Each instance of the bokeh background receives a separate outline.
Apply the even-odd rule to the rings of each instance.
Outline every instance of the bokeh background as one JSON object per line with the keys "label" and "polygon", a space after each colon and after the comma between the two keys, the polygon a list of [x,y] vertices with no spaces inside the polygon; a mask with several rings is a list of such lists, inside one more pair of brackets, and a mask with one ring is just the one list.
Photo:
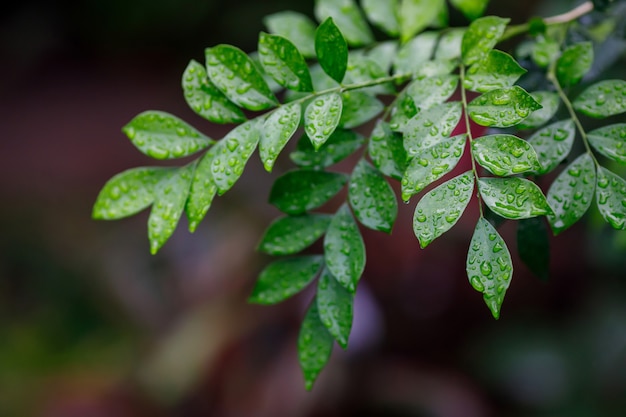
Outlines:
{"label": "bokeh background", "polygon": [[[594,207],[584,220],[552,241],[550,280],[540,281],[514,256],[515,275],[498,322],[494,321],[477,293],[468,285],[463,264],[477,213],[470,211],[451,232],[422,251],[410,228],[414,203],[402,207],[392,236],[364,231],[369,262],[357,294],[354,329],[347,353],[336,347],[328,366],[311,393],[305,393],[296,355],[297,331],[312,291],[308,290],[281,305],[263,308],[245,302],[258,272],[271,259],[254,251],[262,232],[278,212],[266,202],[272,180],[291,166],[287,157],[281,159],[273,175],[265,174],[255,156],[235,189],[216,201],[197,233],[190,235],[184,223],[157,256],[149,255],[146,234],[147,213],[116,222],[92,222],[90,209],[104,181],[124,169],[156,163],[137,152],[119,129],[139,112],[152,108],[176,114],[212,137],[221,138],[227,128],[208,124],[186,107],[180,86],[181,75],[190,58],[203,61],[204,47],[227,42],[252,52],[265,15],[290,8],[312,16],[313,1],[113,0],[33,0],[4,4],[0,18],[0,416],[82,417],[237,416],[403,416],[462,417],[517,416],[617,417],[626,415],[626,234],[607,230]],[[574,1],[493,1],[488,12],[512,17],[514,22],[567,11]],[[618,31],[595,52],[604,64],[594,67],[595,75],[626,79],[623,31]],[[515,226],[507,223],[500,230],[515,254]],[[453,24],[466,25],[461,15],[451,14]],[[349,169],[349,161],[336,169]]]}

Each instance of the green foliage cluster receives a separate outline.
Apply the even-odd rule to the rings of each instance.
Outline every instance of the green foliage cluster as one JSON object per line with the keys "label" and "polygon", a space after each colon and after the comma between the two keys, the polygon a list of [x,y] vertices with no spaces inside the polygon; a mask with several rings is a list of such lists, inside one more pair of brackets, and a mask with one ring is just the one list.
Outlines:
{"label": "green foliage cluster", "polygon": [[[473,200],[480,213],[470,244],[465,266],[470,284],[479,293],[496,319],[513,274],[510,251],[495,227],[502,219],[519,220],[519,255],[540,276],[547,274],[547,227],[538,217],[545,215],[554,235],[576,224],[594,201],[603,217],[614,229],[626,229],[626,181],[600,163],[606,160],[626,165],[626,124],[615,123],[586,132],[579,116],[603,119],[626,111],[626,80],[604,80],[590,85],[570,100],[567,89],[580,83],[594,63],[593,42],[568,36],[580,17],[594,8],[590,1],[566,14],[511,27],[507,18],[482,15],[489,1],[483,0],[387,0],[363,0],[359,7],[354,0],[317,0],[315,10],[319,25],[303,15],[287,11],[270,15],[264,20],[269,33],[261,33],[256,54],[247,54],[232,45],[219,45],[206,49],[205,65],[192,60],[182,75],[182,85],[186,101],[196,113],[211,122],[237,125],[223,139],[213,140],[173,115],[157,111],[142,112],[122,129],[138,150],[158,160],[181,158],[205,152],[183,167],[141,167],[122,172],[107,182],[94,205],[94,219],[120,219],[152,206],[147,227],[151,250],[155,254],[171,236],[184,212],[193,233],[216,197],[234,186],[255,149],[268,172],[291,137],[300,136],[290,157],[296,167],[276,178],[268,200],[285,214],[268,226],[258,250],[281,257],[262,270],[249,301],[269,305],[287,299],[317,279],[317,291],[303,322],[298,343],[299,356],[308,389],[330,356],[334,341],[346,349],[352,324],[354,295],[366,263],[366,249],[358,226],[391,233],[399,204],[387,178],[399,181],[404,203],[419,195],[412,226],[422,249],[453,227]],[[524,33],[528,38],[516,54],[526,69],[510,54],[494,48],[503,40]],[[530,92],[515,83],[530,69],[545,78],[544,88]],[[315,212],[346,186],[348,200],[334,213]],[[449,6],[459,9],[471,22],[467,28],[448,28],[447,15]],[[352,154],[361,155],[351,173],[333,172],[331,167]],[[544,194],[534,181],[567,163]],[[472,169],[452,177],[448,176],[468,151]],[[298,254],[323,236],[323,254]],[[473,137],[469,121],[490,128],[485,136]],[[353,129],[372,121],[374,126],[367,138]],[[377,42],[368,21],[390,39]],[[582,155],[571,155],[576,139],[585,146]],[[567,109],[567,118],[555,119],[561,104]],[[452,135],[458,125],[464,133]]]}

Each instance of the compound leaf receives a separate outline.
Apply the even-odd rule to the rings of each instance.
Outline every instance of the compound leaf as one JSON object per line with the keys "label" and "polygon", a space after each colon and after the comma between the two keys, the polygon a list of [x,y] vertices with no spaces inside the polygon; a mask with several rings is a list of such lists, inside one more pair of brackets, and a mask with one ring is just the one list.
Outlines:
{"label": "compound leaf", "polygon": [[523,219],[553,213],[545,197],[537,185],[530,181],[525,179],[515,177],[509,178],[496,178],[487,177],[479,179],[478,183],[480,194],[487,207],[497,214],[508,219]]}
{"label": "compound leaf", "polygon": [[604,80],[594,84],[583,91],[573,102],[574,108],[585,115],[596,118],[602,118],[626,112],[626,81],[622,80]]}
{"label": "compound leaf", "polygon": [[530,115],[534,111],[540,109],[541,105],[534,100],[534,98],[519,86],[508,87],[492,90],[476,98],[469,103],[468,108],[468,112],[471,118],[479,125],[490,127],[508,127],[513,126],[520,122]]}
{"label": "compound leaf", "polygon": [[602,127],[594,130],[588,133],[588,139],[591,145],[601,154],[612,160],[622,164],[626,164],[626,135],[626,123],[619,123]]}
{"label": "compound leaf", "polygon": [[464,64],[468,66],[474,64],[483,60],[495,46],[503,34],[506,26],[511,19],[492,16],[486,16],[473,21],[468,28],[463,37],[461,47],[461,54]]}
{"label": "compound leaf", "polygon": [[473,140],[471,144],[474,157],[479,164],[497,176],[506,176],[530,172],[535,172],[541,170],[537,155],[533,147],[527,142],[515,136],[507,134],[496,134],[481,137]]}
{"label": "compound leaf", "polygon": [[295,91],[309,92],[313,90],[312,79],[307,64],[295,45],[285,38],[278,35],[271,35],[261,32],[259,38],[258,50],[260,62],[268,75],[269,75],[280,85]]}
{"label": "compound leaf", "polygon": [[346,158],[363,145],[364,137],[354,131],[339,128],[334,131],[326,142],[321,146],[319,150],[314,149],[310,139],[306,135],[302,135],[297,144],[296,150],[290,154],[291,160],[297,165],[304,168],[321,169],[335,164]]}
{"label": "compound leaf", "polygon": [[557,93],[545,91],[538,91],[536,92],[530,93],[534,100],[540,104],[543,107],[534,111],[526,118],[517,125],[516,127],[520,129],[533,129],[542,126],[552,118],[556,113],[558,109],[560,101]]}
{"label": "compound leaf", "polygon": [[265,169],[270,173],[278,156],[284,147],[297,130],[300,123],[301,115],[301,106],[298,102],[284,105],[277,109],[264,121],[259,144],[259,153]]}
{"label": "compound leaf", "polygon": [[537,173],[542,175],[552,171],[565,159],[570,152],[575,138],[575,127],[574,122],[570,119],[556,122],[538,131],[531,136],[528,141],[536,151],[541,168]]}
{"label": "compound leaf", "polygon": [[568,47],[561,55],[558,59],[556,65],[556,75],[558,80],[561,85],[567,87],[577,84],[590,69],[593,62],[593,48],[591,42],[582,42]]}
{"label": "compound leaf", "polygon": [[491,50],[483,61],[476,63],[469,68],[463,82],[464,88],[482,93],[496,89],[512,86],[519,78],[528,71],[521,67],[513,57],[506,53],[498,50]]}
{"label": "compound leaf", "polygon": [[444,0],[401,0],[398,16],[400,27],[400,36],[403,43],[408,41],[436,20],[444,5]]}
{"label": "compound leaf", "polygon": [[315,15],[320,22],[332,17],[340,29],[348,43],[354,46],[373,44],[374,38],[359,8],[353,0],[317,0],[315,6]]}
{"label": "compound leaf", "polygon": [[484,12],[490,0],[451,0],[451,4],[456,8],[462,12],[468,20],[473,20],[483,15]]}
{"label": "compound leaf", "polygon": [[404,145],[408,155],[414,157],[425,149],[435,145],[446,139],[452,132],[457,125],[462,115],[462,106],[460,102],[448,102],[420,112],[399,129],[403,132]]}
{"label": "compound leaf", "polygon": [[277,179],[274,183],[270,193],[269,202],[285,213],[293,215],[297,215],[318,207],[325,203],[342,189],[349,178],[344,174],[323,171],[303,170],[294,170],[286,173]]}
{"label": "compound leaf", "polygon": [[347,348],[349,336],[351,331],[353,318],[353,307],[354,295],[347,290],[335,279],[327,268],[325,268],[319,278],[316,297],[318,310],[321,321],[340,346],[344,349]]}
{"label": "compound leaf", "polygon": [[269,15],[264,18],[264,23],[270,32],[284,37],[290,40],[298,49],[304,57],[311,58],[315,56],[315,51],[314,42],[316,26],[314,22],[307,16],[297,12],[289,11],[283,11]]}
{"label": "compound leaf", "polygon": [[329,360],[332,351],[334,339],[320,319],[316,300],[313,300],[306,314],[299,333],[298,342],[298,353],[300,366],[303,372],[305,383],[305,388],[310,391],[319,374]]}
{"label": "compound leaf", "polygon": [[296,216],[285,216],[275,220],[267,229],[259,245],[258,249],[263,252],[272,255],[286,255],[298,253],[312,244],[325,233],[331,220],[331,215],[313,213]]}
{"label": "compound leaf", "polygon": [[359,126],[371,120],[384,110],[385,106],[380,100],[373,96],[360,91],[348,91],[341,94],[342,100],[342,106],[341,117],[339,122],[344,128],[349,129]]}
{"label": "compound leaf", "polygon": [[548,230],[544,221],[541,217],[532,217],[534,218],[524,219],[517,222],[517,249],[520,258],[533,274],[543,280],[547,280],[549,275],[550,250],[550,246]]}
{"label": "compound leaf", "polygon": [[598,209],[605,220],[615,229],[622,230],[626,230],[626,182],[624,179],[603,167],[598,167],[596,193],[596,198]]}
{"label": "compound leaf", "polygon": [[337,93],[329,93],[313,99],[307,106],[304,115],[304,129],[315,149],[319,149],[328,139],[336,129],[340,122],[342,114],[343,103],[341,95]]}
{"label": "compound leaf", "polygon": [[399,35],[398,6],[398,0],[362,0],[362,6],[370,22],[371,22],[386,33],[391,36],[395,37]]}
{"label": "compound leaf", "polygon": [[368,146],[369,155],[373,163],[382,173],[400,181],[407,166],[408,157],[404,147],[401,134],[392,131],[386,122],[379,120],[372,132]]}
{"label": "compound leaf", "polygon": [[189,228],[190,232],[194,232],[201,221],[205,216],[209,209],[217,193],[217,186],[212,176],[213,158],[212,152],[207,152],[199,161],[194,172],[193,179],[191,183],[189,195],[185,208],[189,223]]}

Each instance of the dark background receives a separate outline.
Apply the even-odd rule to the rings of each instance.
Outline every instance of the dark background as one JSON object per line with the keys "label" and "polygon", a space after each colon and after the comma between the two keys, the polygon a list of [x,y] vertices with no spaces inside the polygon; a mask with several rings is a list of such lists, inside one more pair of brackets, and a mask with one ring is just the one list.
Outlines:
{"label": "dark background", "polygon": [[[93,1],[12,1],[0,14],[0,416],[90,417],[203,416],[619,416],[626,415],[626,234],[607,230],[594,207],[583,221],[553,240],[550,281],[539,282],[515,256],[515,274],[499,321],[493,321],[479,294],[469,287],[463,265],[477,213],[471,210],[451,232],[421,251],[411,229],[413,203],[403,207],[392,237],[365,231],[368,265],[356,299],[354,328],[347,353],[336,347],[330,362],[311,393],[305,393],[295,351],[298,328],[311,290],[272,308],[247,305],[246,300],[257,274],[270,259],[255,252],[257,241],[277,211],[266,203],[271,182],[290,165],[284,157],[274,174],[265,174],[255,154],[237,187],[216,202],[198,231],[191,236],[183,219],[177,232],[157,256],[149,256],[146,234],[147,213],[116,222],[92,222],[90,209],[104,181],[124,169],[156,163],[139,153],[119,130],[136,114],[151,108],[176,114],[214,138],[222,137],[228,127],[210,125],[186,107],[180,86],[181,75],[190,58],[203,61],[204,47],[226,42],[253,51],[264,15],[289,8],[312,15],[313,1]],[[515,22],[569,10],[571,1],[494,1],[488,12],[512,17]],[[506,223],[500,230],[515,254],[515,225]],[[604,70],[614,78],[625,78],[623,58]],[[467,25],[461,16],[452,14],[452,24]]]}

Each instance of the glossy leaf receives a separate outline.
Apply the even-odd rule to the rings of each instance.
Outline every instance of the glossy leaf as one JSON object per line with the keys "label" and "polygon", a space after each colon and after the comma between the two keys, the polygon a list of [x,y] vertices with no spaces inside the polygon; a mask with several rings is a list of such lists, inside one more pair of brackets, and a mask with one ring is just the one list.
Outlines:
{"label": "glossy leaf", "polygon": [[457,125],[462,115],[462,107],[460,102],[449,102],[428,109],[421,112],[411,119],[400,129],[403,133],[404,145],[408,155],[414,157],[424,150],[441,142],[449,136]]}
{"label": "glossy leaf", "polygon": [[311,245],[325,233],[331,220],[331,216],[324,214],[315,214],[317,213],[294,216],[284,216],[274,221],[267,229],[259,245],[258,250],[271,255],[286,255],[298,253]]}
{"label": "glossy leaf", "polygon": [[[344,80],[344,84],[364,84],[389,76],[381,67],[378,62],[366,56],[350,54],[348,61],[347,71]],[[367,87],[361,88],[353,92],[366,93],[373,96],[381,94],[395,94],[395,89],[392,82],[380,83]]]}
{"label": "glossy leaf", "polygon": [[438,16],[442,8],[444,0],[401,0],[398,16],[400,27],[400,36],[403,43],[408,41],[431,24]]}
{"label": "glossy leaf", "polygon": [[189,230],[193,233],[208,211],[217,193],[217,186],[212,176],[213,156],[212,152],[207,152],[199,161],[196,167],[191,185],[188,199],[185,208],[189,223]]}
{"label": "glossy leaf", "polygon": [[319,149],[328,139],[339,125],[342,114],[342,110],[343,104],[341,95],[337,93],[329,93],[313,99],[307,106],[304,115],[304,128],[307,135],[310,139],[315,149]]}
{"label": "glossy leaf", "polygon": [[626,230],[626,181],[622,178],[607,169],[603,167],[598,167],[596,193],[596,199],[598,208],[603,218],[615,229],[622,230]]}
{"label": "glossy leaf", "polygon": [[252,60],[240,49],[230,45],[221,44],[205,50],[207,70],[208,75],[213,84],[219,89],[233,102],[240,106],[250,110],[263,110],[275,106],[277,102],[268,85]]}
{"label": "glossy leaf", "polygon": [[520,129],[531,129],[541,127],[553,117],[556,113],[560,104],[560,100],[557,93],[545,91],[538,91],[536,92],[530,93],[534,100],[540,104],[543,107],[534,111],[526,118],[517,125],[516,127]]}
{"label": "glossy leaf", "polygon": [[490,52],[496,45],[503,34],[506,26],[511,19],[492,16],[487,16],[475,20],[469,26],[462,39],[461,52],[463,63],[468,66],[480,62],[487,57]]}
{"label": "glossy leaf", "polygon": [[528,141],[536,151],[541,168],[537,173],[542,175],[552,171],[565,159],[570,152],[574,141],[576,131],[574,123],[571,119],[556,122],[538,131],[529,138]]}
{"label": "glossy leaf", "polygon": [[471,118],[479,125],[490,127],[508,127],[516,125],[527,117],[534,111],[540,109],[541,105],[534,100],[532,96],[519,86],[503,88],[490,91],[476,98],[469,103],[468,108],[468,112]]}
{"label": "glossy leaf", "polygon": [[533,217],[535,218],[524,219],[517,222],[517,248],[519,256],[522,261],[534,275],[543,280],[547,280],[549,276],[550,250],[550,246],[548,230],[544,220],[540,217]]}
{"label": "glossy leaf", "polygon": [[373,163],[382,173],[400,181],[407,166],[408,157],[403,145],[402,135],[392,131],[387,123],[379,120],[372,132],[368,146],[369,155]]}
{"label": "glossy leaf", "polygon": [[340,128],[334,131],[333,133],[320,149],[316,151],[313,147],[308,136],[303,135],[298,142],[296,150],[290,154],[291,160],[297,165],[304,168],[321,169],[336,164],[350,155],[363,145],[364,141],[364,137],[357,133],[351,130],[345,130]]}
{"label": "glossy leaf", "polygon": [[361,12],[354,0],[316,0],[315,5],[315,15],[320,22],[325,20],[329,17],[333,19],[345,37],[348,43],[353,46],[366,45],[373,43],[374,39],[370,29]]}
{"label": "glossy leaf", "polygon": [[591,68],[593,61],[593,48],[591,42],[581,42],[568,47],[561,55],[558,59],[556,65],[556,75],[559,82],[562,86],[567,87],[579,83],[582,78]]}
{"label": "glossy leaf", "polygon": [[549,66],[553,61],[559,57],[560,53],[560,44],[556,41],[548,38],[544,38],[536,42],[533,46],[531,53],[531,57],[534,62],[540,67],[545,68]]}
{"label": "glossy leaf", "polygon": [[437,42],[437,34],[432,32],[425,32],[411,39],[401,46],[396,56],[393,65],[395,75],[396,74],[412,74],[416,72],[420,65],[430,60]]}
{"label": "glossy leaf", "polygon": [[466,135],[462,134],[443,141],[431,147],[422,150],[414,156],[409,163],[401,182],[402,190],[402,198],[405,202],[409,200],[411,196],[418,193],[431,183],[441,178],[455,167],[459,161],[463,153],[465,147]]}
{"label": "glossy leaf", "polygon": [[99,194],[93,207],[92,216],[94,219],[105,220],[110,220],[119,219],[133,215],[148,207],[154,200],[155,187],[162,177],[168,173],[168,169],[155,167],[142,167],[127,170],[116,175],[106,182]]}
{"label": "glossy leaf", "polygon": [[554,181],[551,186],[547,194],[547,201],[555,213],[548,215],[548,220],[555,235],[559,234],[577,222],[587,211],[590,205],[594,195],[596,184],[596,174],[594,162],[589,154],[584,153],[566,167]]}
{"label": "glossy leaf", "polygon": [[318,27],[315,37],[315,48],[319,63],[324,72],[337,82],[341,83],[346,73],[348,60],[348,47],[345,39],[339,29],[334,23],[332,18],[328,18]]}
{"label": "glossy leaf", "polygon": [[368,162],[362,158],[354,169],[349,182],[348,191],[348,200],[354,212],[355,217],[364,225],[370,229],[382,231],[390,233],[396,218],[398,209],[396,198],[392,188],[387,182],[382,174]]}
{"label": "glossy leaf", "polygon": [[240,123],[246,120],[244,113],[238,106],[233,103],[216,87],[212,83],[208,78],[205,66],[192,59],[183,73],[182,84],[185,99],[190,108],[197,114],[211,122],[224,124],[229,123]]}
{"label": "glossy leaf", "polygon": [[511,256],[505,242],[492,225],[485,218],[480,217],[475,228],[470,244],[466,265],[467,276],[473,288],[483,294],[484,301],[495,319],[498,319],[506,291],[509,287],[513,271]]}
{"label": "glossy leaf", "polygon": [[461,46],[463,37],[465,33],[466,29],[462,28],[451,28],[443,33],[439,39],[435,53],[435,59],[440,60],[455,59],[461,57]]}
{"label": "glossy leaf", "polygon": [[267,266],[260,274],[253,289],[248,301],[257,304],[269,305],[278,303],[298,293],[304,288],[313,280],[320,270],[323,264],[323,258],[320,254],[310,256],[301,256],[282,259],[275,261]]}
{"label": "glossy leaf", "polygon": [[342,286],[352,293],[356,292],[356,286],[363,272],[365,265],[365,246],[359,229],[347,205],[345,203],[335,214],[326,233],[324,241],[324,247],[325,261],[328,269],[331,273]]}
{"label": "glossy leaf", "polygon": [[433,241],[454,226],[465,210],[471,198],[474,188],[474,176],[472,172],[468,171],[440,185],[425,195],[418,203],[415,209],[413,220],[413,229],[415,234],[419,241],[422,248],[426,247]]}
{"label": "glossy leaf", "polygon": [[335,279],[326,267],[320,276],[318,283],[316,299],[320,320],[337,342],[343,349],[347,348],[349,336],[351,331],[353,318],[353,307],[354,295],[347,290]]}
{"label": "glossy leaf", "polygon": [[414,74],[414,78],[432,77],[442,75],[447,75],[451,73],[458,67],[458,63],[454,60],[429,60],[418,65],[417,69]]}
{"label": "glossy leaf", "polygon": [[288,214],[297,215],[321,206],[341,190],[349,178],[344,174],[323,171],[303,170],[295,170],[286,173],[277,179],[273,185],[270,193],[269,202],[283,212]]}
{"label": "glossy leaf", "polygon": [[374,118],[384,110],[385,106],[382,102],[375,97],[360,91],[347,91],[342,94],[342,108],[341,117],[339,122],[344,128],[349,129],[360,126]]}
{"label": "glossy leaf", "polygon": [[284,105],[276,110],[264,121],[260,139],[259,148],[260,157],[266,170],[270,173],[278,156],[284,147],[297,130],[301,119],[301,107],[300,103],[293,103]]}
{"label": "glossy leaf", "polygon": [[594,84],[583,91],[573,102],[574,108],[585,115],[597,118],[602,118],[626,112],[626,81],[622,80],[605,80]]}
{"label": "glossy leaf", "polygon": [[134,117],[122,130],[136,147],[143,153],[157,160],[181,158],[188,156],[208,147],[215,142],[175,116],[161,111],[146,111]]}
{"label": "glossy leaf", "polygon": [[259,38],[258,51],[260,61],[266,73],[272,77],[278,84],[292,90],[299,91],[308,92],[313,90],[312,81],[307,64],[303,57],[294,44],[282,36],[276,35],[271,35],[261,32]]}
{"label": "glossy leaf", "polygon": [[399,35],[399,24],[397,12],[398,12],[398,0],[362,0],[362,6],[370,22],[371,22],[390,36],[395,37]]}
{"label": "glossy leaf", "polygon": [[484,12],[490,0],[451,0],[451,4],[456,8],[462,12],[468,20],[473,20],[483,15]]}
{"label": "glossy leaf", "polygon": [[537,185],[528,180],[516,177],[508,178],[496,178],[486,177],[479,179],[478,183],[480,194],[484,202],[490,210],[503,217],[509,219],[523,219],[553,213],[547,202],[545,197]]}
{"label": "glossy leaf", "polygon": [[468,69],[467,74],[463,81],[464,88],[482,93],[496,89],[512,86],[519,78],[527,72],[526,70],[519,65],[515,59],[508,54],[498,50],[490,50],[484,60],[473,65]]}
{"label": "glossy leaf", "polygon": [[376,63],[381,70],[386,74],[390,71],[394,59],[397,54],[398,48],[398,43],[395,41],[384,41],[378,43],[369,50],[366,55],[370,60]]}
{"label": "glossy leaf", "polygon": [[299,333],[298,342],[298,353],[300,366],[303,372],[305,383],[305,388],[310,391],[319,374],[329,360],[332,351],[334,339],[320,319],[316,300],[313,300],[306,314]]}
{"label": "glossy leaf", "polygon": [[590,144],[601,154],[612,160],[622,164],[626,164],[626,123],[619,123],[602,127],[589,132],[587,136]]}
{"label": "glossy leaf", "polygon": [[284,37],[290,40],[298,49],[305,58],[310,58],[315,56],[314,40],[315,36],[316,25],[310,18],[303,14],[291,11],[283,11],[269,15],[264,18],[264,23],[270,32]]}
{"label": "glossy leaf", "polygon": [[535,172],[541,170],[537,155],[533,147],[527,142],[515,136],[506,134],[497,134],[480,137],[471,142],[473,155],[479,164],[497,176],[506,176],[530,172]]}

